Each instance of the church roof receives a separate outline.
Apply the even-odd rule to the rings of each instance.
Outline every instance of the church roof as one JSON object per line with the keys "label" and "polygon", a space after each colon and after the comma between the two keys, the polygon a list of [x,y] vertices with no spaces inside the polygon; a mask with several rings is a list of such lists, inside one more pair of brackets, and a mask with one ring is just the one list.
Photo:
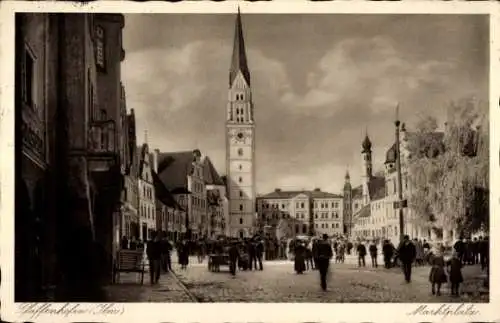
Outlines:
{"label": "church roof", "polygon": [[250,74],[247,62],[244,40],[243,31],[240,12],[238,8],[238,12],[235,25],[235,31],[233,49],[232,60],[231,64],[230,73],[229,85],[232,86],[235,78],[240,71],[245,79],[248,85],[250,85]]}
{"label": "church roof", "polygon": [[371,202],[372,201],[377,200],[382,198],[386,196],[386,192],[385,177],[379,176],[373,176],[368,183],[368,188]]}
{"label": "church roof", "polygon": [[193,162],[195,158],[193,151],[181,151],[183,152],[160,153],[158,157],[158,177],[168,190],[173,193],[188,193],[188,189],[187,176],[193,173]]}
{"label": "church roof", "polygon": [[[429,139],[429,141],[433,141],[437,143],[441,143],[441,145],[439,146],[443,146],[444,134],[443,132],[432,132],[425,135],[428,137],[425,139]],[[391,163],[396,163],[396,143],[392,143],[394,144],[387,150],[386,155],[386,164]],[[426,149],[425,154],[429,153],[433,148],[432,154],[435,154],[444,147],[438,147],[430,145],[424,148]],[[406,141],[412,140],[416,135],[414,132],[406,132]]]}
{"label": "church roof", "polygon": [[361,185],[352,189],[352,198],[355,199],[361,198],[363,194],[363,188]]}
{"label": "church roof", "polygon": [[371,150],[372,144],[368,136],[369,135],[366,135],[362,143],[363,152],[369,152]]}
{"label": "church roof", "polygon": [[205,184],[214,185],[221,185],[221,186],[225,185],[224,182],[219,175],[208,156],[203,159],[203,177],[204,175]]}

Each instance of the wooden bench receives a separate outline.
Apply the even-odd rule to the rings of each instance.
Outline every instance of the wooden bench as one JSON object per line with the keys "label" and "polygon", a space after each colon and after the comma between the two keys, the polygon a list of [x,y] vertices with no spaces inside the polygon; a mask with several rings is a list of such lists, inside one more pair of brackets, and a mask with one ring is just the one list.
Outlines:
{"label": "wooden bench", "polygon": [[[117,252],[117,260],[114,267],[113,282],[119,282],[119,277],[121,272],[135,272],[141,274],[141,285],[143,284],[144,280],[145,265],[143,259],[143,250],[130,250],[122,249]],[[116,280],[116,276],[118,276],[118,280]]]}

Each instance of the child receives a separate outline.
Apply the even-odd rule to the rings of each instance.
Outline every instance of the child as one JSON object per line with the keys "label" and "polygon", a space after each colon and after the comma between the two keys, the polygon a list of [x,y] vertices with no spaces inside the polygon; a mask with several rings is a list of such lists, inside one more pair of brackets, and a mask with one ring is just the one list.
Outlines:
{"label": "child", "polygon": [[461,270],[462,266],[460,259],[458,258],[458,254],[457,252],[453,252],[452,258],[447,262],[448,267],[448,271],[450,279],[451,287],[451,295],[454,296],[459,296],[459,286],[462,281],[463,283],[463,278]]}
{"label": "child", "polygon": [[[442,283],[447,283],[447,278],[446,273],[444,267],[445,267],[444,254],[444,248],[445,247],[441,246],[431,260],[431,268],[429,276],[429,280],[432,285],[432,294],[434,295],[441,296],[441,291],[440,293]],[[437,287],[437,293],[436,290],[436,285]]]}

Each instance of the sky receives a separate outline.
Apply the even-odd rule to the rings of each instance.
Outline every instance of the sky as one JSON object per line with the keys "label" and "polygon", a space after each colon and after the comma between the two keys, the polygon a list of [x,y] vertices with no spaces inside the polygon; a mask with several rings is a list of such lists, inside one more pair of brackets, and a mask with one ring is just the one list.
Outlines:
{"label": "sky", "polygon": [[[362,167],[361,142],[367,132],[373,144],[374,171],[382,170],[386,151],[394,141],[395,106],[399,103],[399,115],[409,131],[421,117],[434,116],[444,123],[444,110],[452,101],[471,96],[483,101],[488,101],[489,35],[488,19],[484,16],[447,15],[267,14],[242,14],[243,28],[251,77],[256,129],[256,193],[264,194],[276,189],[310,189],[317,188],[334,193],[342,193],[345,172],[349,169],[352,185],[359,185]],[[122,65],[122,79],[125,86],[127,109],[134,109],[136,117],[137,139],[165,152],[199,149],[210,158],[221,175],[225,175],[225,126],[230,64],[236,15],[218,14],[130,14],[126,16],[123,38],[126,57]]]}

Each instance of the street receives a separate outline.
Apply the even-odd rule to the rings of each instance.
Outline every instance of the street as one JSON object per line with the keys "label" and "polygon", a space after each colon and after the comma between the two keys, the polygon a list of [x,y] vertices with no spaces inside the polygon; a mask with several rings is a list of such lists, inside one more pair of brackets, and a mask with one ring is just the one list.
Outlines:
{"label": "street", "polygon": [[238,271],[234,277],[229,274],[226,267],[222,267],[219,273],[208,272],[206,261],[200,265],[192,256],[187,270],[181,270],[179,264],[173,263],[175,275],[163,274],[158,285],[153,286],[149,285],[149,273],[145,274],[145,283],[142,287],[131,278],[125,283],[111,286],[109,297],[118,302],[227,302],[393,302],[488,302],[488,292],[482,288],[481,274],[479,266],[464,266],[463,273],[465,282],[462,286],[462,295],[458,298],[450,297],[448,284],[443,286],[442,296],[436,297],[431,295],[428,281],[429,267],[414,267],[411,285],[404,283],[399,267],[388,270],[382,267],[374,268],[368,267],[359,269],[351,260],[344,264],[331,264],[328,291],[321,291],[319,284],[319,273],[315,271],[308,271],[298,276],[293,270],[293,263],[289,261],[265,261],[263,271]]}

